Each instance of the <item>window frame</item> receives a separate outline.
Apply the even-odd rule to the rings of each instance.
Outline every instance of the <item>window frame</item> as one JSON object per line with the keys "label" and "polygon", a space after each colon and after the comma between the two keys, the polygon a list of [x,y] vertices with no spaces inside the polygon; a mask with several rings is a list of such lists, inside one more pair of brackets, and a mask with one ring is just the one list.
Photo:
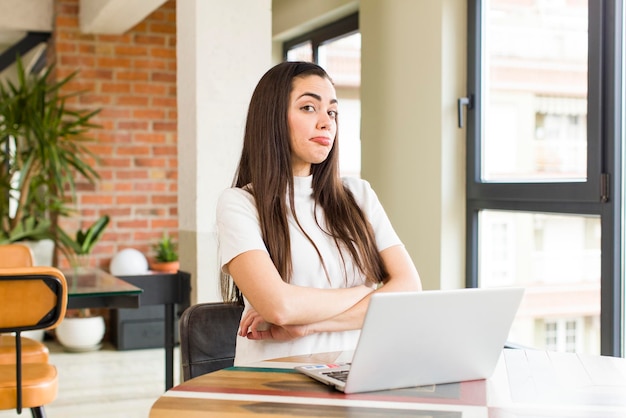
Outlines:
{"label": "window frame", "polygon": [[622,0],[589,1],[589,16],[587,146],[587,180],[574,182],[544,182],[538,183],[481,181],[482,83],[481,79],[482,65],[482,0],[468,0],[468,60],[467,79],[469,106],[467,110],[466,259],[466,287],[478,287],[478,214],[482,209],[591,215],[598,215],[601,220],[601,306],[600,323],[601,333],[600,350],[603,355],[624,356],[623,276],[622,206],[622,53],[623,7]]}
{"label": "window frame", "polygon": [[312,47],[312,57],[314,63],[318,63],[318,51],[319,47],[338,38],[350,35],[359,31],[359,13],[355,12],[332,23],[290,39],[283,42],[283,60],[287,61],[287,55],[289,50],[305,43],[310,42]]}

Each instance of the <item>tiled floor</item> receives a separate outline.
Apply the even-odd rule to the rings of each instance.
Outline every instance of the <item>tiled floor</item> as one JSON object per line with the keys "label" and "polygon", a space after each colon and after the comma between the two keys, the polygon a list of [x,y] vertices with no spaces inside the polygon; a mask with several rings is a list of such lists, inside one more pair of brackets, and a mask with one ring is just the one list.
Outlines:
{"label": "tiled floor", "polygon": [[[106,345],[100,351],[84,353],[67,353],[54,342],[45,341],[51,352],[50,361],[55,364],[59,373],[59,393],[57,399],[45,407],[48,418],[146,418],[149,414],[150,407],[164,391],[165,361],[164,349],[156,349],[117,351],[111,346]],[[0,411],[0,418],[30,417],[30,410],[24,410],[20,416],[14,411]],[[175,351],[174,370],[175,385],[180,381],[179,352],[178,347]]]}

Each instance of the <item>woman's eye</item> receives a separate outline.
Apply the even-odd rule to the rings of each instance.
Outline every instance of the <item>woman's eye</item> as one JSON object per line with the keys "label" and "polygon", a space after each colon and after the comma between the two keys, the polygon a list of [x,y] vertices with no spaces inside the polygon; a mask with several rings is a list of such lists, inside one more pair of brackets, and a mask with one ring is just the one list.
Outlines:
{"label": "woman's eye", "polygon": [[310,105],[306,105],[302,107],[301,108],[301,109],[307,112],[314,112],[315,110],[314,106]]}
{"label": "woman's eye", "polygon": [[335,119],[337,117],[338,113],[336,110],[331,110],[333,111],[329,111],[328,114],[332,119]]}

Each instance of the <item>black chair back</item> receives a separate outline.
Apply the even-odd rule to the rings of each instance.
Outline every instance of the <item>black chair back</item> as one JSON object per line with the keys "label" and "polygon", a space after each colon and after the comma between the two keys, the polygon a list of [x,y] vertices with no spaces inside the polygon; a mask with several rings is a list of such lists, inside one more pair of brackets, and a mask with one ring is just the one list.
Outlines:
{"label": "black chair back", "polygon": [[237,332],[243,309],[241,305],[233,303],[202,303],[191,306],[184,311],[179,322],[180,331],[181,355],[183,382],[194,377],[234,365],[235,348]]}

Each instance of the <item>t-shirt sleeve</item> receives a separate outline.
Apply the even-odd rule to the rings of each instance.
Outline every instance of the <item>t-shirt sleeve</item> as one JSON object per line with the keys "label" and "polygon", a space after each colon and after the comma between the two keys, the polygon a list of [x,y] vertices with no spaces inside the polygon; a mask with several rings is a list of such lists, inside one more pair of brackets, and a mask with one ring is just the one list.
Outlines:
{"label": "t-shirt sleeve", "polygon": [[356,201],[359,206],[364,212],[371,224],[374,232],[377,247],[379,252],[396,245],[403,245],[403,244],[394,229],[384,209],[371,185],[365,180],[356,178],[344,177],[343,182],[353,194]]}
{"label": "t-shirt sleeve", "polygon": [[267,250],[262,238],[259,221],[258,212],[252,195],[240,188],[231,188],[223,191],[218,200],[216,215],[220,265],[223,272],[228,274],[227,264],[238,255],[251,250]]}

